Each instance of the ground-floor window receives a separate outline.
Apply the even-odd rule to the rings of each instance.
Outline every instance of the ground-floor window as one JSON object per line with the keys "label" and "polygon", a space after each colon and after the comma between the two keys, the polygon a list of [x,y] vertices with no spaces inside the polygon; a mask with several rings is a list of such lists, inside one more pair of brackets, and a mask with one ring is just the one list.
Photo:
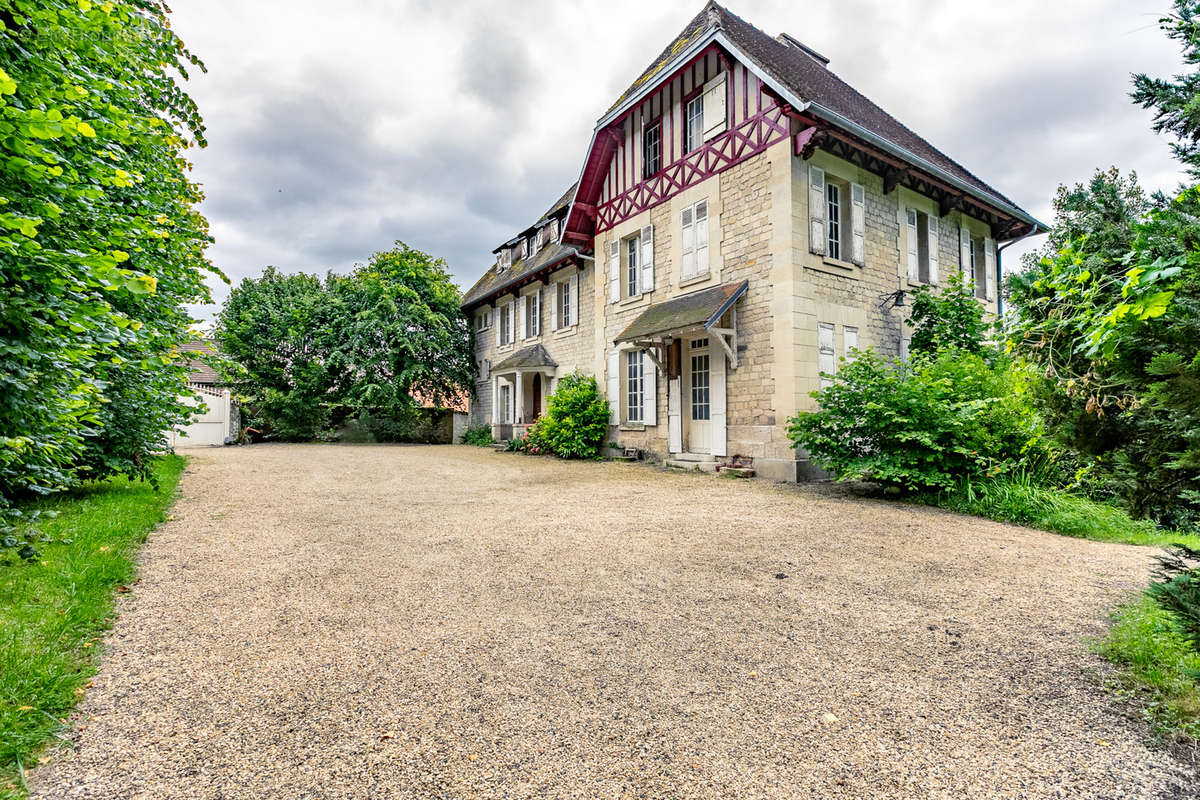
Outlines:
{"label": "ground-floor window", "polygon": [[701,339],[690,342],[691,354],[690,360],[691,412],[691,418],[695,421],[702,421],[709,420],[711,412],[710,401],[710,357],[706,350],[708,346],[708,339]]}
{"label": "ground-floor window", "polygon": [[627,408],[627,420],[631,422],[643,422],[644,373],[643,368],[644,353],[639,350],[632,350],[627,352],[626,400]]}
{"label": "ground-floor window", "polygon": [[501,417],[500,422],[504,424],[513,422],[512,409],[512,386],[503,383],[500,387],[500,411]]}

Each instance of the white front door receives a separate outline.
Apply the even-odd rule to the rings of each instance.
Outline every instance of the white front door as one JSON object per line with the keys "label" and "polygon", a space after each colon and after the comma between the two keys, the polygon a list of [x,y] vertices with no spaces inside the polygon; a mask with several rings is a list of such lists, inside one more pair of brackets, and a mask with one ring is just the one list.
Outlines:
{"label": "white front door", "polygon": [[711,453],[711,379],[709,339],[688,340],[684,356],[686,387],[684,398],[684,415],[687,422],[687,449],[689,453]]}

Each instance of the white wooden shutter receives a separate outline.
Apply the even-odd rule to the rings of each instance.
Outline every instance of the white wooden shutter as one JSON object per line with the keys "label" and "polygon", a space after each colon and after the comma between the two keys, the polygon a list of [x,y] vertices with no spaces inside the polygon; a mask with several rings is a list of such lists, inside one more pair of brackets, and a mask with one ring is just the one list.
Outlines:
{"label": "white wooden shutter", "polygon": [[508,341],[511,345],[514,341],[515,321],[515,300],[510,300],[508,304],[509,311],[508,315],[508,321],[506,333]]}
{"label": "white wooden shutter", "polygon": [[694,210],[691,206],[683,210],[681,216],[681,278],[685,279],[697,274],[696,263],[696,247],[694,217]]}
{"label": "white wooden shutter", "polygon": [[960,263],[962,283],[967,286],[973,279],[971,272],[971,240],[969,228],[965,225],[960,225]]}
{"label": "white wooden shutter", "polygon": [[852,246],[851,259],[853,263],[862,266],[865,262],[865,191],[862,185],[855,183],[851,183],[851,212]]}
{"label": "white wooden shutter", "polygon": [[643,398],[642,421],[647,426],[657,426],[657,368],[654,362],[647,353],[643,353]]}
{"label": "white wooden shutter", "polygon": [[655,285],[654,260],[654,228],[652,224],[642,227],[639,238],[641,253],[642,284],[640,288],[643,293],[653,292]]}
{"label": "white wooden shutter", "polygon": [[906,209],[907,223],[906,241],[908,278],[911,283],[917,283],[920,279],[919,256],[919,239],[918,212],[913,208]]}
{"label": "white wooden shutter", "polygon": [[669,452],[674,453],[682,452],[681,378],[675,377],[668,380],[668,444]]}
{"label": "white wooden shutter", "polygon": [[559,302],[563,288],[563,283],[552,283],[553,291],[553,295],[551,299],[551,332],[558,330],[558,312]]}
{"label": "white wooden shutter", "polygon": [[577,324],[579,319],[579,290],[578,292],[579,278],[578,273],[573,273],[569,280],[569,310],[570,320],[565,324],[572,325]]}
{"label": "white wooden shutter", "polygon": [[984,240],[984,252],[986,275],[986,299],[991,302],[996,300],[997,286],[996,263],[996,245],[994,240],[987,236]]}
{"label": "white wooden shutter", "polygon": [[711,452],[712,456],[727,456],[726,417],[727,413],[726,390],[726,356],[722,347],[715,344],[710,344],[710,422]]}
{"label": "white wooden shutter", "polygon": [[818,323],[818,370],[822,374],[819,380],[820,387],[824,388],[832,383],[832,379],[824,376],[836,374],[837,365],[835,345],[835,326],[831,323]]}
{"label": "white wooden shutter", "polygon": [[928,253],[929,283],[934,284],[939,284],[939,261],[938,257],[939,243],[939,219],[931,214],[928,218]]}
{"label": "white wooden shutter", "polygon": [[707,199],[696,204],[694,219],[696,248],[695,267],[695,275],[707,274],[709,270],[709,220],[707,212]]}
{"label": "white wooden shutter", "polygon": [[704,140],[706,141],[725,131],[727,127],[727,73],[723,72],[706,85],[703,96],[703,110]]}
{"label": "white wooden shutter", "polygon": [[497,303],[495,310],[495,334],[497,347],[501,346],[502,342],[502,334],[501,305]]}
{"label": "white wooden shutter", "polygon": [[620,386],[620,351],[612,350],[608,355],[607,388],[606,394],[610,405],[610,425],[619,425],[620,400],[619,396]]}
{"label": "white wooden shutter", "polygon": [[529,298],[522,294],[518,299],[517,310],[518,324],[518,336],[521,341],[532,335],[532,333],[527,331],[526,320],[526,311]]}
{"label": "white wooden shutter", "polygon": [[619,241],[615,238],[609,243],[609,264],[610,302],[616,303],[620,298],[620,264]]}
{"label": "white wooden shutter", "polygon": [[843,357],[848,363],[855,361],[855,356],[853,352],[858,346],[858,327],[843,326]]}
{"label": "white wooden shutter", "polygon": [[809,185],[810,253],[825,255],[827,246],[826,221],[825,175],[823,169],[810,165],[809,176]]}

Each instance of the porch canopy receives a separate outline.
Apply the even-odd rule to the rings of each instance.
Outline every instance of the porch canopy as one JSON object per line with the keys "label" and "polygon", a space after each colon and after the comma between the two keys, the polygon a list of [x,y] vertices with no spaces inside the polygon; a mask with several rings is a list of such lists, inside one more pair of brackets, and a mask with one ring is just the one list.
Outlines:
{"label": "porch canopy", "polygon": [[547,350],[540,343],[523,348],[490,368],[493,373],[515,372],[542,372],[552,376],[558,365],[550,356]]}
{"label": "porch canopy", "polygon": [[650,348],[658,347],[673,336],[701,328],[715,337],[725,350],[731,365],[736,368],[737,362],[735,337],[737,324],[732,322],[726,327],[718,327],[720,321],[735,305],[748,289],[748,279],[683,295],[649,307],[630,324],[613,342],[618,345],[627,342]]}

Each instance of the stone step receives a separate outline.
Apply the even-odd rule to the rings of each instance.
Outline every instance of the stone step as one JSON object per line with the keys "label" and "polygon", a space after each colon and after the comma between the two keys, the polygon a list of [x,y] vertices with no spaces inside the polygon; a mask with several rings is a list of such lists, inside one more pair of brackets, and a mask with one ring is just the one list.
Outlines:
{"label": "stone step", "polygon": [[665,462],[668,467],[678,469],[691,471],[696,470],[708,473],[716,473],[717,469],[717,465],[715,461],[706,461],[679,459],[670,459]]}
{"label": "stone step", "polygon": [[672,456],[672,460],[684,462],[715,462],[715,457],[710,454],[690,453],[677,453]]}

